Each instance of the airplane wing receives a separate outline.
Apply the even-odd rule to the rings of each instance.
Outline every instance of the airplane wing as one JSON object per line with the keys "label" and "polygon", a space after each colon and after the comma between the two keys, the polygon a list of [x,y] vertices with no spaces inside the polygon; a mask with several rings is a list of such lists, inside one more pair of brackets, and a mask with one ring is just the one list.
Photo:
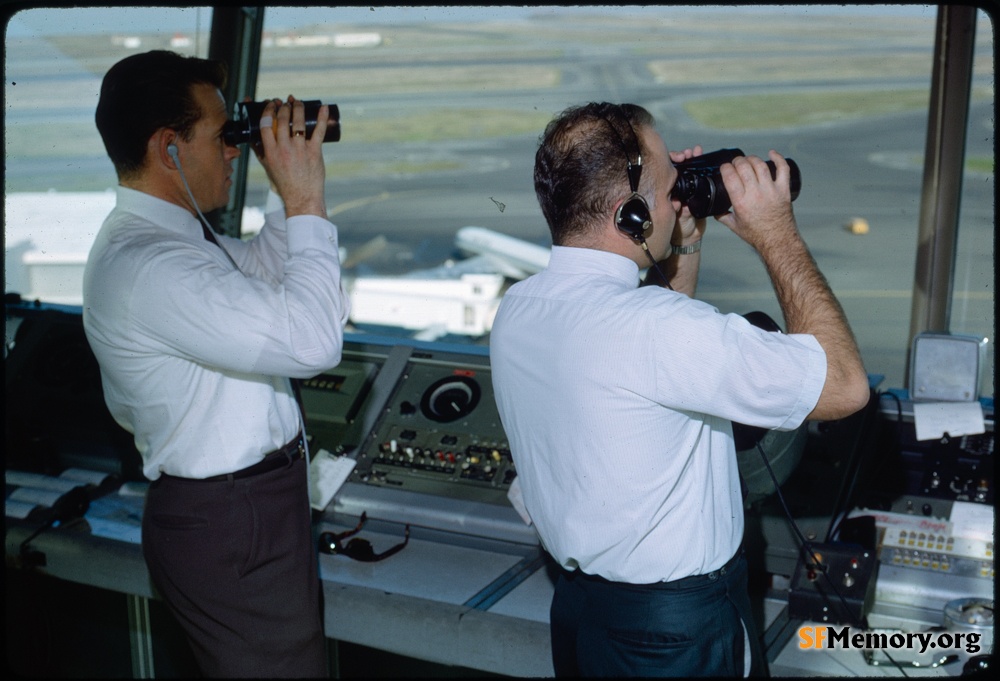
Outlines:
{"label": "airplane wing", "polygon": [[393,277],[356,277],[351,284],[352,310],[351,321],[356,324],[399,327],[415,330],[420,338],[439,337],[446,333],[471,336],[484,336],[490,329],[508,280],[521,280],[546,267],[551,250],[486,228],[470,226],[457,230],[455,241],[456,248],[471,256],[460,260],[449,260],[439,266],[415,271]]}
{"label": "airplane wing", "polygon": [[514,279],[522,279],[547,267],[551,251],[545,247],[482,227],[469,226],[458,229],[455,239],[455,245],[461,251],[475,255],[487,256],[490,264],[497,272]]}

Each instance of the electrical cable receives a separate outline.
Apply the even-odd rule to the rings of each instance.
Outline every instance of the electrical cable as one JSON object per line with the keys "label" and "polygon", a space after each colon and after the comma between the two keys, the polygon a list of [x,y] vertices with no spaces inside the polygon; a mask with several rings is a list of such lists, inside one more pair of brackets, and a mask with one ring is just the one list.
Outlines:
{"label": "electrical cable", "polygon": [[639,242],[643,250],[649,258],[652,264],[663,284],[663,286],[670,290],[674,290],[666,277],[660,268],[657,262],[650,252],[646,244],[645,240],[640,237]]}
{"label": "electrical cable", "polygon": [[225,253],[227,257],[236,269],[240,269],[232,256],[214,237],[214,231],[202,212],[187,181],[179,159],[179,152],[177,146],[173,144],[169,144],[167,148],[168,153],[174,161],[185,189],[192,204],[206,231],[205,234],[211,240]]}

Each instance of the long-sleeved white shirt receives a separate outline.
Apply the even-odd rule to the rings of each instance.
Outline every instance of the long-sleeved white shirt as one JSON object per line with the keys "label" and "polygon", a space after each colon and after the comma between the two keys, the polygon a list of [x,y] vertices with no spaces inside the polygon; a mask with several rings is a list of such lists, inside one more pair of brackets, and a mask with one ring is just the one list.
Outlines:
{"label": "long-sleeved white shirt", "polygon": [[502,300],[491,333],[491,369],[497,405],[517,469],[525,506],[545,547],[562,566],[622,582],[646,584],[705,574],[724,565],[738,549],[744,532],[742,501],[731,421],[785,430],[797,428],[816,404],[825,380],[826,355],[813,336],[769,333],[756,328],[739,315],[722,313],[705,303],[659,287],[638,288],[638,266],[629,259],[604,251],[556,246],[546,270],[512,286]]}
{"label": "long-sleeved white shirt", "polygon": [[288,377],[309,377],[340,363],[344,326],[349,314],[349,298],[342,285],[336,226],[318,216],[298,216],[285,220],[281,202],[270,199],[264,228],[249,242],[222,236],[216,237],[233,259],[204,237],[200,222],[187,209],[138,191],[118,186],[116,205],[97,235],[85,269],[83,289],[83,318],[86,335],[100,365],[105,399],[115,420],[134,435],[146,478],[154,480],[164,473],[193,479],[236,471],[260,461],[263,455],[289,442],[303,425]]}

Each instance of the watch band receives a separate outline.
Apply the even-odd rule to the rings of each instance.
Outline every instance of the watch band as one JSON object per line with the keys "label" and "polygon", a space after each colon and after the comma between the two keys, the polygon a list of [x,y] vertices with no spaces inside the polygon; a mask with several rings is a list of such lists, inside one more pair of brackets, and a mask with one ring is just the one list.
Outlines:
{"label": "watch band", "polygon": [[673,255],[685,255],[699,252],[701,248],[701,239],[691,244],[684,246],[671,245],[671,251]]}

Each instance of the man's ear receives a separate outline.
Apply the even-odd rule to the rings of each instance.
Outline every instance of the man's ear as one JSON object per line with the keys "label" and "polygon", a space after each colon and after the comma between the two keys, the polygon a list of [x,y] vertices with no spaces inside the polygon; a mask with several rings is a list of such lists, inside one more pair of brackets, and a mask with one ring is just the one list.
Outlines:
{"label": "man's ear", "polygon": [[177,140],[180,138],[174,130],[167,128],[162,128],[151,136],[148,143],[147,154],[151,156],[157,164],[170,170],[174,170],[178,169],[179,164]]}

